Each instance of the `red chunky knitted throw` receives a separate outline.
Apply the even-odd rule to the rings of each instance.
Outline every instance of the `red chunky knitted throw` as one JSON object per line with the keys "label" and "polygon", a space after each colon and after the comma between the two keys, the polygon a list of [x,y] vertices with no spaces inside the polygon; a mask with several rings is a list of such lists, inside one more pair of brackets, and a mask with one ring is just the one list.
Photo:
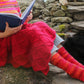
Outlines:
{"label": "red chunky knitted throw", "polygon": [[49,64],[51,54],[50,52],[53,46],[53,42],[55,38],[55,31],[50,28],[46,23],[42,22],[37,22],[33,24],[24,24],[22,28],[22,30],[15,34],[6,38],[0,39],[0,66],[4,66],[7,63],[11,63],[13,66],[17,68],[17,67],[22,66],[27,68],[32,67],[34,71],[41,71],[46,75],[48,73],[49,69],[48,62]]}

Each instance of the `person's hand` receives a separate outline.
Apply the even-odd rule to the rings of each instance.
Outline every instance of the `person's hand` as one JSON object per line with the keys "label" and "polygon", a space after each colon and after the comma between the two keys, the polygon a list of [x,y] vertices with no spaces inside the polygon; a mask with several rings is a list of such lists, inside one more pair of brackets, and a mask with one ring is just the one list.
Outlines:
{"label": "person's hand", "polygon": [[25,22],[28,23],[33,17],[32,11],[31,9],[30,13]]}
{"label": "person's hand", "polygon": [[66,0],[59,0],[59,2],[63,5],[67,5],[68,3],[68,1]]}
{"label": "person's hand", "polygon": [[21,30],[22,25],[18,26],[19,27],[10,28],[8,22],[6,22],[6,28],[4,32],[4,36],[7,37],[11,35],[16,33]]}

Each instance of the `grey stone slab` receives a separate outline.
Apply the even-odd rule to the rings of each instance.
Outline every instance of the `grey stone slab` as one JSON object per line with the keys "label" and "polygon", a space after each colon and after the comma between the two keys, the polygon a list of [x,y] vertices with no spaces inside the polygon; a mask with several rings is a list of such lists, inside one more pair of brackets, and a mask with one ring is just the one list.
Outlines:
{"label": "grey stone slab", "polygon": [[69,5],[67,9],[70,13],[77,12],[84,12],[84,6],[71,6]]}
{"label": "grey stone slab", "polygon": [[[68,75],[66,74],[68,73],[63,72],[63,70],[55,66],[51,65],[50,66],[50,71],[56,72],[55,73],[54,77],[53,75],[52,78],[53,76],[52,83],[50,84],[84,84],[84,82],[82,82],[78,80],[72,78]],[[58,73],[57,74],[57,72],[58,72]]]}
{"label": "grey stone slab", "polygon": [[73,16],[73,19],[77,21],[84,21],[84,12],[77,12],[79,13],[75,13]]}
{"label": "grey stone slab", "polygon": [[63,74],[59,74],[53,77],[53,79],[52,84],[84,84],[84,83],[78,80],[74,79],[73,79],[65,73]]}
{"label": "grey stone slab", "polygon": [[72,22],[71,25],[73,28],[80,30],[84,30],[84,21],[78,21],[76,22]]}
{"label": "grey stone slab", "polygon": [[84,2],[69,2],[68,5],[75,6],[84,6]]}

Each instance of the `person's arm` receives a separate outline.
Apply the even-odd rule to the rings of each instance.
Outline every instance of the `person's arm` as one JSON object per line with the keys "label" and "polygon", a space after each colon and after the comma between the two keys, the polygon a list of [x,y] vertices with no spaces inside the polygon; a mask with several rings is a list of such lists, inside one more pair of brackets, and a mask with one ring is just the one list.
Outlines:
{"label": "person's arm", "polygon": [[[6,28],[4,32],[0,32],[0,38],[4,38],[16,33],[20,30],[21,30],[22,25],[18,26],[19,27],[10,28],[8,23],[6,21]],[[25,22],[26,23],[28,23],[33,17],[32,10],[31,10],[30,14],[27,18]]]}
{"label": "person's arm", "polygon": [[5,38],[6,37],[4,33],[5,32],[0,32],[0,38]]}
{"label": "person's arm", "polygon": [[26,23],[27,23],[33,18],[32,9],[30,13],[30,14],[27,18],[25,22]]}
{"label": "person's arm", "polygon": [[4,38],[16,33],[21,30],[22,25],[18,26],[19,27],[10,28],[8,23],[6,21],[6,28],[4,32],[0,32],[0,38]]}

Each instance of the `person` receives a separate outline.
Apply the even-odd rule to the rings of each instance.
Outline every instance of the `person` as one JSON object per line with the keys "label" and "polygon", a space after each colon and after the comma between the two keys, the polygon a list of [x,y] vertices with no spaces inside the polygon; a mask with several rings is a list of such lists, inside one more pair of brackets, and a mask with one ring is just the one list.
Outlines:
{"label": "person", "polygon": [[[47,23],[42,22],[38,22],[31,24],[27,24],[28,19],[31,19],[31,14],[29,15],[25,23],[22,25],[14,28],[10,28],[7,22],[6,23],[6,28],[4,32],[1,31],[0,34],[0,66],[5,66],[7,64],[12,64],[13,66],[13,67],[17,68],[21,66],[27,68],[32,67],[34,71],[40,71],[44,73],[46,76],[49,71],[49,66],[48,64],[49,62],[58,67],[62,69],[67,73],[73,78],[79,79],[80,80],[84,82],[84,66],[74,59],[65,49],[61,44],[64,40],[56,34],[57,33],[46,24]],[[16,1],[17,0],[1,0],[0,3],[0,12],[9,12],[14,13],[18,15],[21,15],[20,10]]]}

